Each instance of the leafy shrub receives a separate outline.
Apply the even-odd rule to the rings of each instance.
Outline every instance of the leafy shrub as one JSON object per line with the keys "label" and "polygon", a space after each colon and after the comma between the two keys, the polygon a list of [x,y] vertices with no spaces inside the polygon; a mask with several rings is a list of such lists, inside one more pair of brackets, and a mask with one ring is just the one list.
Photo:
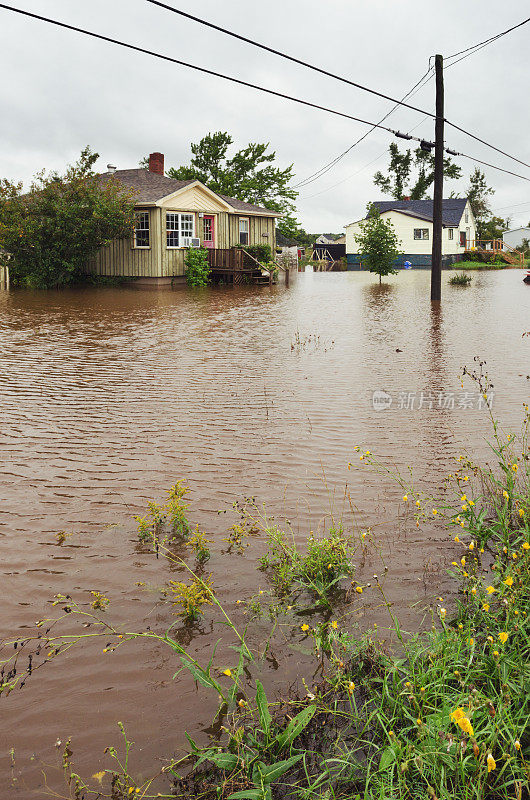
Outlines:
{"label": "leafy shrub", "polygon": [[108,182],[101,182],[91,169],[99,156],[88,147],[83,150],[77,163],[68,167],[64,175],[39,173],[35,178],[29,192],[22,195],[22,184],[13,184],[6,180],[0,182],[0,247],[11,254],[10,271],[12,284],[34,288],[53,288],[67,285],[82,279],[89,259],[103,246],[115,239],[130,236],[134,222],[133,190],[125,190],[119,182],[109,176]]}
{"label": "leafy shrub", "polygon": [[266,244],[261,244],[257,245],[236,245],[237,248],[242,249],[248,253],[261,263],[265,265],[269,263],[272,259],[272,251],[270,246]]}
{"label": "leafy shrub", "polygon": [[198,287],[202,287],[207,286],[209,282],[211,269],[208,260],[208,254],[206,248],[194,248],[189,249],[185,259],[186,268],[186,281],[189,286]]}

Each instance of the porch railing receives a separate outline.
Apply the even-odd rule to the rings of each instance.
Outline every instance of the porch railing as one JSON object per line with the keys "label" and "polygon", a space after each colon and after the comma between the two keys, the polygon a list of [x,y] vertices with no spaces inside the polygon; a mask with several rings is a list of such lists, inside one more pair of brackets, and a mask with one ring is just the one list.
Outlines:
{"label": "porch railing", "polygon": [[524,266],[524,255],[520,252],[506,243],[501,239],[493,239],[489,240],[483,239],[475,239],[471,240],[467,240],[465,250],[467,252],[476,251],[490,255],[494,258],[498,255],[502,254],[506,261],[511,264],[518,264],[522,269]]}

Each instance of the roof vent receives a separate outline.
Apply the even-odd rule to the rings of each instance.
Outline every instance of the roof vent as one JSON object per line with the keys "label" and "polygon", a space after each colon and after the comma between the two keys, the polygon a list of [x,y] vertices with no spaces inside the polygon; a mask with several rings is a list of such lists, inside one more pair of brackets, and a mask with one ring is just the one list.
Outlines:
{"label": "roof vent", "polygon": [[110,164],[107,164],[107,170],[108,174],[112,174],[116,172],[116,166],[112,164],[108,163]]}

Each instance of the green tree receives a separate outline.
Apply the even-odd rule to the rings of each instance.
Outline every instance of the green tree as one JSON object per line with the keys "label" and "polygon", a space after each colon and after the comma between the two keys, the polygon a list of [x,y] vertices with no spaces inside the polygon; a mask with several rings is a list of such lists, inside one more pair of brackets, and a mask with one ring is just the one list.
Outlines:
{"label": "green tree", "polygon": [[480,237],[476,237],[484,240],[501,239],[503,234],[510,226],[510,218],[503,219],[502,217],[492,216],[482,224]]}
{"label": "green tree", "polygon": [[[379,170],[374,176],[374,184],[382,189],[384,193],[389,194],[395,199],[400,200],[409,197],[414,200],[419,199],[424,199],[428,190],[434,181],[434,155],[418,148],[413,152],[409,149],[401,153],[396,143],[391,143],[389,147],[390,159],[387,176]],[[444,178],[456,179],[461,176],[461,168],[449,158],[444,158]]]}
{"label": "green tree", "polygon": [[22,194],[22,183],[16,184],[4,179],[0,183],[0,247],[11,254],[10,273],[14,284],[38,288],[49,288],[67,285],[80,279],[91,256],[113,239],[129,236],[134,223],[133,192],[125,190],[114,178],[102,183],[91,169],[99,156],[87,147],[82,152],[78,161],[67,168],[64,175],[41,172],[36,175],[28,193]]}
{"label": "green tree", "polygon": [[192,157],[189,165],[168,169],[167,176],[180,180],[198,179],[218,194],[234,197],[243,201],[267,207],[284,215],[278,222],[278,229],[287,236],[292,236],[294,231],[298,230],[298,224],[294,216],[295,206],[293,202],[298,193],[288,185],[293,177],[293,164],[283,170],[273,165],[276,159],[276,152],[269,152],[269,143],[250,143],[244,148],[229,156],[228,151],[234,140],[227,132],[215,132],[203,137],[200,142],[191,144]]}
{"label": "green tree", "polygon": [[354,234],[358,252],[368,263],[369,271],[378,274],[380,284],[383,275],[398,274],[394,268],[396,259],[403,253],[398,249],[401,244],[397,237],[393,224],[390,220],[383,220],[376,206],[368,204],[368,217],[360,223],[361,233]]}
{"label": "green tree", "polygon": [[495,237],[487,237],[485,233],[487,224],[493,219],[488,202],[488,197],[494,194],[495,190],[487,185],[485,175],[477,166],[474,171],[470,176],[470,182],[466,192],[475,219],[478,239],[489,238]]}

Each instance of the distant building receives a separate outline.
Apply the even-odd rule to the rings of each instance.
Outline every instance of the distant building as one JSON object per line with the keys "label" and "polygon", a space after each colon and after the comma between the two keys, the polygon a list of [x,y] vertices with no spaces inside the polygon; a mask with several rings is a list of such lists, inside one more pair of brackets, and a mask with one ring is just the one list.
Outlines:
{"label": "distant building", "polygon": [[[399,243],[398,247],[404,253],[399,259],[399,265],[409,260],[414,268],[430,268],[432,255],[432,200],[393,200],[391,201],[377,201],[373,203],[378,209],[383,219],[392,221]],[[461,259],[464,251],[475,246],[476,232],[475,222],[468,198],[452,198],[443,200],[442,221],[442,261],[445,266]],[[356,234],[360,233],[361,220],[346,225],[346,252],[349,270],[361,269],[362,256],[357,251]]]}
{"label": "distant building", "polygon": [[517,248],[520,247],[525,239],[530,241],[530,227],[521,227],[503,232],[503,243],[513,248]]}
{"label": "distant building", "polygon": [[317,245],[334,244],[336,241],[336,236],[333,234],[322,234],[315,240],[315,244]]}

